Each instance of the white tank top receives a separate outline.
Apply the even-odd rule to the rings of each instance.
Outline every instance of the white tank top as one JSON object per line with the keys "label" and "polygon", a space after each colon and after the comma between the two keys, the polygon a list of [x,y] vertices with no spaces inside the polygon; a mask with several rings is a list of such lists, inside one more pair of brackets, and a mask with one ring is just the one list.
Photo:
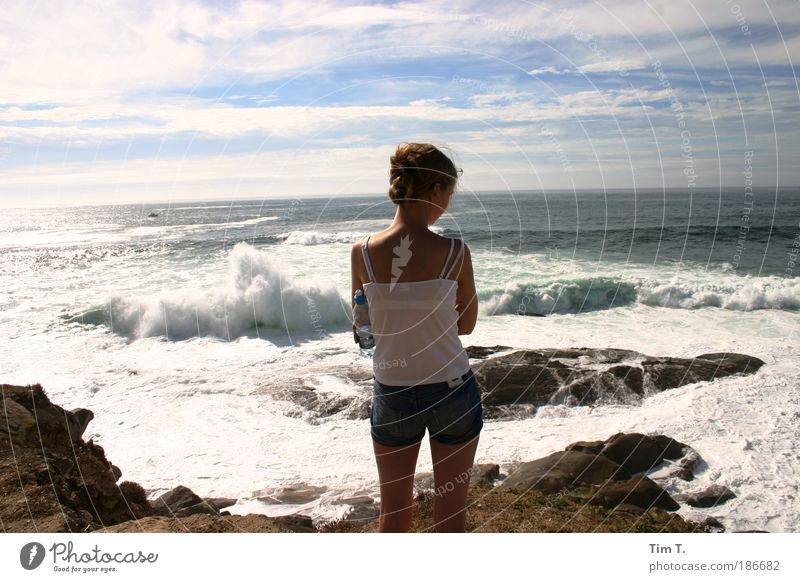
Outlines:
{"label": "white tank top", "polygon": [[455,308],[458,281],[447,279],[465,247],[462,240],[455,260],[445,275],[444,270],[453,252],[455,239],[451,239],[450,249],[438,278],[421,281],[385,283],[376,282],[368,253],[368,235],[362,246],[362,252],[370,281],[363,285],[375,346],[373,357],[373,375],[380,383],[392,386],[407,386],[440,382],[463,375],[470,370],[469,360],[458,335],[458,313]]}

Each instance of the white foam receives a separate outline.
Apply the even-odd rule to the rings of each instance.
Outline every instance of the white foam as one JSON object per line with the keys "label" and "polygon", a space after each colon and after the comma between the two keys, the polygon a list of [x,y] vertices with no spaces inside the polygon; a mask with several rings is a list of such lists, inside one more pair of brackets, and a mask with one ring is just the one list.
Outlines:
{"label": "white foam", "polygon": [[172,339],[183,339],[195,336],[212,336],[229,340],[244,335],[258,335],[262,327],[266,333],[282,329],[287,331],[318,330],[334,327],[341,329],[349,325],[350,317],[349,303],[333,285],[319,285],[303,282],[288,276],[281,264],[266,254],[241,241],[228,254],[228,273],[224,283],[208,290],[196,287],[165,290],[149,295],[112,293],[104,303],[75,316],[70,320],[83,323],[106,323],[114,332],[134,338],[161,336]]}

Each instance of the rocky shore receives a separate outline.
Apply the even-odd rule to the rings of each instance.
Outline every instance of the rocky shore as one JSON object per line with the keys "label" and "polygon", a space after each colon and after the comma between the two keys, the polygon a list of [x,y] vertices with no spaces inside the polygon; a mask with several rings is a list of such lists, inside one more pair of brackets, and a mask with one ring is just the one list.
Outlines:
{"label": "rocky shore", "polygon": [[[122,480],[122,471],[106,458],[103,447],[82,437],[94,414],[83,407],[68,411],[49,400],[42,385],[15,386],[0,383],[0,522],[5,532],[362,532],[377,531],[378,504],[368,495],[341,500],[352,508],[342,520],[315,525],[309,516],[232,515],[223,509],[236,503],[237,499],[199,497],[181,484],[158,498],[149,499],[145,490],[134,481]],[[737,495],[719,484],[682,494],[670,494],[677,482],[693,481],[695,469],[704,461],[691,446],[667,436],[619,432],[602,441],[576,442],[546,457],[504,466],[503,474],[499,464],[477,464],[472,468],[467,526],[470,531],[555,531],[722,532],[726,527],[712,516],[690,522],[674,512],[683,505],[714,508]],[[544,404],[589,405],[611,402],[635,403],[651,394],[693,382],[708,381],[725,375],[754,373],[764,362],[751,356],[727,353],[702,354],[693,359],[655,358],[626,350],[602,349],[530,350],[499,346],[466,348],[481,387],[487,419],[527,413]],[[436,494],[431,473],[417,473],[413,531],[432,531],[432,503]],[[361,418],[363,404],[335,402],[307,390],[300,402],[324,416],[346,408]],[[272,492],[273,503],[288,503],[311,499],[325,489],[317,485],[300,484]]]}

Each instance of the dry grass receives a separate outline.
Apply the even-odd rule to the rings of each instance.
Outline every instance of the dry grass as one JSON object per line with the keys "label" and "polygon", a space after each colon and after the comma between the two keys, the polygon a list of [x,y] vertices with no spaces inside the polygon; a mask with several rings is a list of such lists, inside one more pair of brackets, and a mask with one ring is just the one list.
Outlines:
{"label": "dry grass", "polygon": [[[594,505],[589,505],[577,498],[565,495],[500,488],[487,485],[472,485],[469,492],[467,515],[467,532],[592,532],[693,533],[705,533],[711,531],[705,526],[684,520],[681,516],[655,508],[641,514],[621,509],[610,509]],[[433,532],[433,494],[419,494],[414,501],[412,533]],[[376,519],[362,523],[358,523],[341,520],[325,524],[319,528],[322,533],[361,532],[378,532],[378,523]]]}

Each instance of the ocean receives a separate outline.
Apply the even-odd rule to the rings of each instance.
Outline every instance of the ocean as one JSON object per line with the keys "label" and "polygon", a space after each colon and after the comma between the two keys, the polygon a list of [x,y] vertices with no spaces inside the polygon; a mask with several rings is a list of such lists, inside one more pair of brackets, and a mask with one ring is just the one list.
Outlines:
{"label": "ocean", "polygon": [[[389,225],[395,208],[385,195],[4,209],[0,213],[0,383],[41,383],[52,401],[66,408],[85,407],[96,413],[83,438],[98,441],[126,479],[139,482],[152,497],[183,483],[201,496],[238,498],[230,512],[275,515],[300,511],[319,519],[339,517],[349,509],[342,498],[379,494],[368,421],[352,413],[371,397],[371,383],[354,381],[342,371],[370,368],[370,360],[359,355],[350,327],[350,244]],[[475,461],[505,463],[537,459],[579,440],[600,440],[622,431],[665,434],[694,447],[706,461],[685,491],[716,483],[730,487],[738,497],[704,513],[716,516],[729,528],[800,532],[797,426],[800,421],[800,189],[754,189],[752,196],[736,188],[708,190],[457,192],[448,211],[431,229],[446,237],[463,237],[471,248],[480,307],[475,332],[460,339],[465,346],[502,344],[528,348],[605,347],[637,350],[648,355],[690,357],[709,352],[732,351],[756,356],[768,364],[755,374],[687,385],[651,396],[642,405],[542,406],[531,417],[486,421]],[[301,483],[324,487],[321,497],[303,504],[278,505],[262,501],[278,488]],[[335,414],[321,415],[293,397],[303,385],[348,404]],[[430,450],[425,438],[416,470],[431,471]]]}

